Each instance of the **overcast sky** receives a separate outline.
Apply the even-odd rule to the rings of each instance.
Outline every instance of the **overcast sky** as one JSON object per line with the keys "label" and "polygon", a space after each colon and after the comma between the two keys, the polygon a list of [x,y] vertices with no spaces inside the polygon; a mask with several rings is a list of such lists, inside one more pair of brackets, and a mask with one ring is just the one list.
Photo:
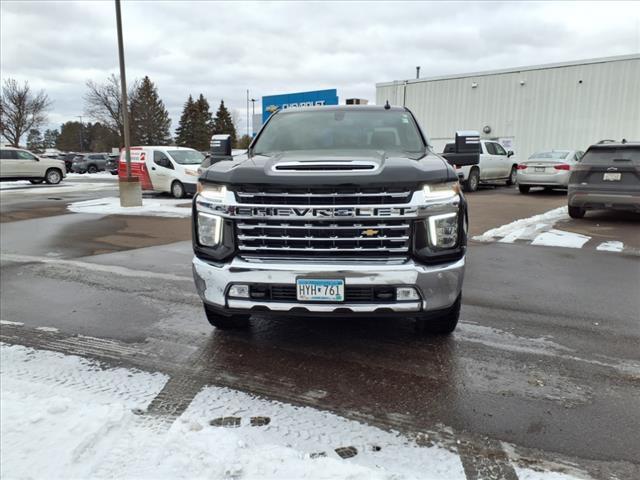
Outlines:
{"label": "overcast sky", "polygon": [[[375,83],[415,77],[415,65],[421,65],[423,77],[634,53],[640,52],[640,2],[498,3],[445,2],[251,3],[152,1],[125,1],[122,6],[127,77],[133,79],[148,75],[154,81],[172,117],[174,130],[187,95],[204,93],[215,111],[221,99],[238,113],[240,134],[246,131],[245,108],[246,88],[255,99],[265,95],[336,87],[341,101],[352,96],[375,100]],[[52,127],[83,114],[86,79],[101,81],[118,68],[114,1],[42,2],[0,1],[0,70],[2,78],[12,77],[46,90],[54,103],[48,118]]]}

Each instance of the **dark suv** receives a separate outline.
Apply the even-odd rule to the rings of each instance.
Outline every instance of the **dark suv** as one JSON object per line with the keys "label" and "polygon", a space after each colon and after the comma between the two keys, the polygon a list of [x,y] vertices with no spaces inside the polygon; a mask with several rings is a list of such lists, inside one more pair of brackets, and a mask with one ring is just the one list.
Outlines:
{"label": "dark suv", "polygon": [[569,215],[573,218],[583,218],[587,210],[594,209],[606,209],[627,210],[640,212],[640,142],[623,142],[604,141],[589,147],[580,162],[572,168],[568,189],[568,205]]}
{"label": "dark suv", "polygon": [[72,171],[76,173],[95,173],[99,171],[104,171],[106,168],[106,163],[109,158],[107,154],[99,153],[87,154],[77,156],[73,159],[72,166]]}
{"label": "dark suv", "polygon": [[65,161],[65,168],[67,173],[70,173],[72,171],[72,167],[73,159],[81,154],[73,152],[68,152],[70,153],[66,153],[59,155],[58,159],[61,160]]}

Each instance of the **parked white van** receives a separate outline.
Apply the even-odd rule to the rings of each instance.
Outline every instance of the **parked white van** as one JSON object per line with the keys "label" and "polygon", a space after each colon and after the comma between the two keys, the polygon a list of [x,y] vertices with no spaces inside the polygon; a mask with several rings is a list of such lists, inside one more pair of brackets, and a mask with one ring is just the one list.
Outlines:
{"label": "parked white van", "polygon": [[[513,151],[506,151],[504,147],[499,143],[495,141],[485,140],[480,140],[480,159],[479,164],[468,166],[454,166],[459,179],[465,190],[471,192],[476,191],[481,182],[486,182],[505,181],[508,186],[515,184],[517,179],[517,162],[513,157]],[[445,146],[443,153],[449,153],[455,151],[455,145],[450,143]]]}
{"label": "parked white van", "polygon": [[[139,177],[143,190],[150,190],[170,193],[176,198],[183,198],[188,194],[192,195],[196,193],[198,174],[198,168],[204,159],[203,154],[191,148],[172,146],[137,146],[131,148],[131,176]],[[126,177],[126,154],[124,149],[121,149],[118,173],[121,178]]]}
{"label": "parked white van", "polygon": [[0,150],[0,181],[28,180],[33,184],[39,184],[45,181],[49,184],[58,184],[66,175],[66,171],[64,161],[50,158],[40,157],[24,149],[3,146]]}

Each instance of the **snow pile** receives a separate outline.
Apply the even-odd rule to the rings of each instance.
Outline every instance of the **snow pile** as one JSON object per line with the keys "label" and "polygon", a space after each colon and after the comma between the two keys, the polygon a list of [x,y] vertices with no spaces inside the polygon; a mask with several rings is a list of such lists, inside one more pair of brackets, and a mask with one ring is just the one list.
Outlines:
{"label": "snow pile", "polygon": [[609,241],[599,244],[595,249],[599,251],[622,252],[624,248],[624,246],[623,242],[617,241]]}
{"label": "snow pile", "polygon": [[495,241],[497,238],[501,238],[503,243],[511,243],[519,239],[529,239],[533,238],[542,231],[549,230],[557,221],[569,219],[567,207],[563,206],[544,213],[523,219],[520,219],[510,223],[487,231],[481,235],[471,238],[476,241],[487,242]]}
{"label": "snow pile", "polygon": [[108,215],[129,215],[152,216],[175,217],[191,217],[191,204],[189,199],[183,199],[179,200],[175,199],[143,198],[141,207],[120,207],[120,198],[114,197],[104,198],[71,203],[68,207],[70,211],[78,213],[86,213]]}
{"label": "snow pile", "polygon": [[82,182],[72,183],[63,181],[57,185],[51,185],[44,183],[34,185],[29,182],[0,182],[0,188],[3,194],[22,194],[27,191],[31,194],[52,194],[56,193],[60,194],[67,193],[93,191],[108,189],[112,189],[118,187],[112,182]]}
{"label": "snow pile", "polygon": [[464,479],[463,467],[457,454],[438,447],[420,447],[405,437],[309,408],[301,408],[260,399],[230,389],[209,387],[202,390],[181,417],[171,423],[161,416],[143,413],[167,380],[166,376],[123,369],[104,369],[98,363],[56,353],[0,344],[1,362],[0,434],[1,470],[5,478],[114,478],[303,479]]}
{"label": "snow pile", "polygon": [[531,243],[533,245],[550,246],[570,248],[582,248],[591,238],[591,237],[571,232],[568,232],[553,229],[537,235]]}

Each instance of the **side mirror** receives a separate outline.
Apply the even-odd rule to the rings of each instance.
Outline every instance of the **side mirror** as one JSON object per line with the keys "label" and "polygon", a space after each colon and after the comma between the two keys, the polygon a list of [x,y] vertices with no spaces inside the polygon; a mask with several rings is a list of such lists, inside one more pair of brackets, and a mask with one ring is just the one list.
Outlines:
{"label": "side mirror", "polygon": [[511,150],[510,149],[507,153],[507,156],[510,157],[514,155],[514,152]]}
{"label": "side mirror", "polygon": [[232,149],[231,140],[231,136],[228,134],[217,134],[212,136],[211,140],[210,145],[211,156],[216,157],[227,157],[231,156]]}

